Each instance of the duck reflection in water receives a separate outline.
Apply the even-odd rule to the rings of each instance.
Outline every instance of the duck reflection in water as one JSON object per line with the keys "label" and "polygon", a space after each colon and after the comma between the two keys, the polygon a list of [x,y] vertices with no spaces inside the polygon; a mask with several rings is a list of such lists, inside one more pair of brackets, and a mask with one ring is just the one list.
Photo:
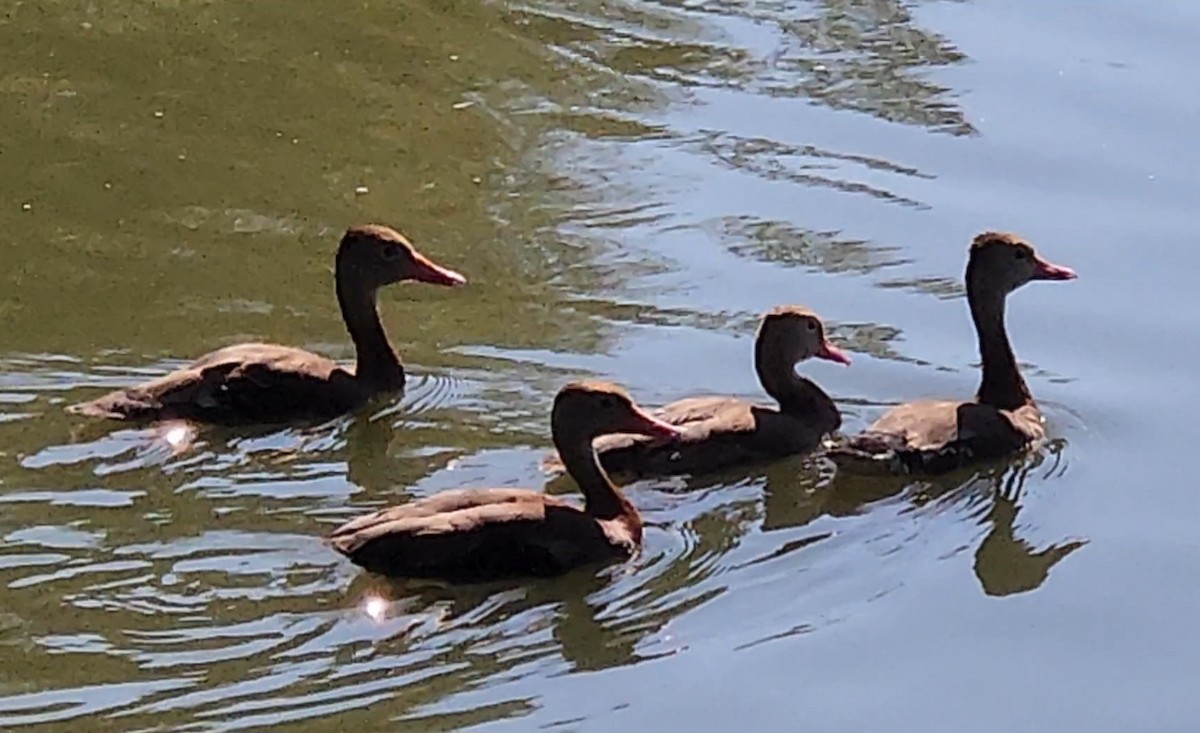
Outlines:
{"label": "duck reflection in water", "polygon": [[[726,552],[757,525],[760,532],[769,533],[803,528],[824,517],[845,518],[867,515],[883,504],[898,498],[915,509],[938,501],[981,510],[960,512],[963,518],[991,524],[991,529],[976,549],[974,571],[986,595],[998,596],[1038,589],[1047,579],[1051,568],[1087,542],[1081,539],[1052,544],[1040,550],[1017,535],[1016,521],[1028,477],[1043,468],[1047,478],[1059,472],[1066,441],[1057,439],[1040,451],[997,464],[919,479],[889,475],[868,475],[834,471],[830,463],[819,457],[798,457],[763,466],[759,479],[764,484],[760,509],[741,502],[737,511],[723,501],[720,520],[714,525],[715,512],[691,523],[691,530],[702,535],[695,541],[709,552]],[[697,497],[746,483],[744,472],[727,471],[699,476],[679,476],[668,486],[659,483],[656,488]],[[783,557],[831,538],[831,530],[823,529],[784,543],[759,561]],[[567,491],[568,483],[557,477],[547,484],[547,492]]]}
{"label": "duck reflection in water", "polygon": [[991,529],[975,550],[974,570],[983,591],[990,596],[999,596],[1035,590],[1046,581],[1052,567],[1085,544],[1086,540],[1073,540],[1051,545],[1041,550],[1016,535],[1016,519],[1028,476],[1041,470],[1045,478],[1060,473],[1066,441],[1057,439],[1042,451],[976,470],[966,470],[918,481],[898,477],[840,474],[825,488],[819,505],[798,506],[784,496],[774,502],[769,498],[778,492],[769,491],[764,523],[780,527],[809,522],[823,514],[840,517],[859,515],[870,511],[870,507],[888,499],[901,496],[915,508],[938,502],[961,503],[974,510],[966,515],[976,517],[980,523],[991,523]]}
{"label": "duck reflection in water", "polygon": [[[626,595],[643,594],[647,588],[631,587],[623,594],[623,583],[612,576],[619,571],[611,567],[595,573],[579,572],[535,582],[515,578],[470,585],[451,585],[436,582],[392,579],[381,575],[359,574],[347,594],[355,613],[364,615],[386,630],[386,638],[376,641],[384,646],[413,647],[429,636],[445,634],[448,640],[459,630],[467,636],[455,640],[472,648],[472,657],[491,674],[499,674],[529,660],[530,653],[512,653],[519,648],[543,657],[560,654],[573,671],[600,671],[634,664],[660,655],[638,649],[673,618],[671,611],[657,608],[654,600],[671,589],[652,590],[641,602],[626,604]],[[474,646],[483,639],[491,651],[482,653]]]}
{"label": "duck reflection in water", "polygon": [[[1043,463],[1040,456],[1037,461],[998,475],[991,508],[985,516],[983,521],[990,521],[993,527],[976,550],[974,569],[984,592],[990,596],[1002,596],[1031,591],[1041,586],[1046,580],[1052,567],[1085,544],[1086,540],[1073,540],[1059,544],[1052,544],[1039,551],[1029,542],[1014,535],[1016,517],[1021,508],[1019,501],[1025,490],[1025,479]],[[1061,459],[1061,444],[1052,453],[1056,461],[1046,473],[1054,475]]]}

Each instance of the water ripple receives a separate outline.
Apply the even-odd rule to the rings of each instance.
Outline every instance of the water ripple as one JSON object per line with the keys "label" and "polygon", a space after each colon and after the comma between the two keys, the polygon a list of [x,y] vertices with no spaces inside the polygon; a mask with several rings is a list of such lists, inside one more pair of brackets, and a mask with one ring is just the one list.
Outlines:
{"label": "water ripple", "polygon": [[[9,672],[0,678],[0,729],[178,731],[374,728],[474,729],[502,719],[533,728],[555,695],[584,688],[551,723],[579,728],[592,704],[622,711],[636,695],[618,669],[644,678],[726,668],[750,654],[782,645],[787,661],[826,663],[809,641],[841,643],[836,626],[891,615],[904,604],[884,604],[936,575],[943,589],[992,598],[1038,590],[1086,541],[1045,524],[1041,512],[1066,495],[1092,421],[1057,403],[1046,403],[1058,440],[1036,455],[935,480],[846,475],[819,458],[787,460],[717,476],[640,482],[626,491],[646,519],[646,545],[635,559],[548,579],[459,586],[371,577],[319,541],[335,524],[361,512],[463,486],[540,486],[550,401],[561,383],[584,374],[617,375],[658,399],[677,388],[697,342],[735,353],[738,372],[714,375],[756,392],[747,359],[757,318],[774,301],[866,297],[859,312],[828,324],[834,339],[866,355],[885,389],[903,366],[925,375],[946,368],[905,355],[900,327],[870,319],[904,288],[951,299],[962,292],[945,278],[897,276],[909,222],[974,215],[944,184],[977,165],[976,128],[946,70],[967,68],[956,43],[919,22],[912,2],[524,1],[506,4],[420,5],[356,4],[333,13],[243,3],[233,24],[223,3],[164,8],[118,2],[52,17],[27,6],[9,18],[17,70],[0,82],[37,114],[1,115],[39,145],[4,151],[30,174],[37,212],[3,213],[14,234],[59,251],[4,260],[21,278],[0,307],[31,333],[0,359],[0,633]],[[319,330],[304,279],[284,263],[331,236],[324,222],[400,211],[471,260],[471,288],[435,295],[415,324],[421,336],[407,393],[320,425],[198,430],[187,451],[172,450],[157,429],[77,421],[61,411],[67,400],[159,375],[186,362],[149,357],[278,323],[344,357],[346,343],[330,307]],[[146,317],[137,349],[96,352],[94,329],[106,324],[110,344],[131,335],[121,315]],[[145,92],[131,107],[62,107],[106,99],[131,84]],[[896,395],[860,400],[834,389],[849,418]],[[250,288],[267,275],[281,281],[277,306]],[[571,479],[559,478],[544,490],[580,499]],[[89,320],[75,299],[118,307]],[[189,28],[183,54],[164,24]],[[287,131],[263,127],[264,100]],[[43,71],[49,47],[63,78]],[[167,164],[180,175],[145,176]],[[223,104],[203,103],[209,85]]]}

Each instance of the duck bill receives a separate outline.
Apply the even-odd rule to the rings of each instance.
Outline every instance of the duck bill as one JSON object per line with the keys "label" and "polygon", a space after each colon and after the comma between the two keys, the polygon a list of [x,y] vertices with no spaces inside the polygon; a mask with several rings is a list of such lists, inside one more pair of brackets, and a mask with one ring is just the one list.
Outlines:
{"label": "duck bill", "polygon": [[683,436],[680,429],[641,410],[637,410],[628,431],[649,436],[659,440],[670,441],[677,441]]}
{"label": "duck bill", "polygon": [[1037,256],[1034,263],[1035,267],[1032,279],[1039,280],[1062,281],[1077,279],[1077,274],[1071,268],[1054,264]]}
{"label": "duck bill", "polygon": [[419,253],[414,253],[413,258],[411,279],[423,283],[446,286],[456,286],[465,284],[467,280],[462,274],[439,265]]}
{"label": "duck bill", "polygon": [[822,345],[819,351],[815,354],[816,358],[822,359],[842,364],[846,366],[850,366],[852,361],[849,355],[845,352],[827,341],[825,341]]}

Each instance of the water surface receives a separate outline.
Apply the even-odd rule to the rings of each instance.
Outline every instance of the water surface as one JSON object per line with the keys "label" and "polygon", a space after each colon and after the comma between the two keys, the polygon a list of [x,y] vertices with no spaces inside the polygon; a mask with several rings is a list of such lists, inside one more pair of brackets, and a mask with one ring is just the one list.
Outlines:
{"label": "water surface", "polygon": [[[438,730],[795,729],[1190,731],[1200,715],[1193,688],[1198,556],[1192,519],[1200,508],[1183,444],[1197,400],[1185,370],[1200,350],[1190,331],[1200,306],[1184,297],[1196,268],[1193,74],[1200,9],[1192,4],[932,2],[759,2],[293,3],[61,2],[17,3],[0,15],[0,269],[0,538],[0,729],[150,731]],[[838,400],[853,431],[904,398],[972,393],[978,360],[959,282],[969,237],[985,228],[1016,229],[1082,276],[1077,282],[1030,285],[1011,300],[1009,328],[1056,440],[1044,454],[931,482],[854,477],[807,458],[707,478],[636,483],[628,491],[649,522],[645,552],[633,562],[553,580],[450,588],[363,576],[316,540],[336,524],[369,509],[468,484],[573,490],[540,474],[551,395],[564,381],[590,375],[621,381],[651,406],[699,391],[757,395],[749,354],[757,316],[776,303],[799,302],[821,311],[855,366],[804,365]],[[237,340],[266,339],[352,357],[331,292],[331,252],[343,227],[367,220],[400,226],[424,252],[470,277],[468,288],[395,287],[383,295],[384,319],[415,377],[405,398],[324,425],[268,431],[203,431],[190,451],[173,452],[146,432],[72,419],[61,408]]]}

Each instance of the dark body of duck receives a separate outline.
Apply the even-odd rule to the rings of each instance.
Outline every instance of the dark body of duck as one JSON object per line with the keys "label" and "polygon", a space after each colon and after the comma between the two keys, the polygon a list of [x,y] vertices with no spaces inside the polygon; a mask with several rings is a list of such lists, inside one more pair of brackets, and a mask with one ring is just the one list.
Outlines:
{"label": "dark body of duck", "polygon": [[642,545],[643,523],[636,509],[612,483],[598,463],[591,442],[599,435],[614,432],[633,432],[672,440],[679,431],[642,411],[622,388],[605,382],[587,381],[565,385],[556,396],[551,415],[552,438],[571,475],[585,496],[583,508],[541,492],[524,489],[464,489],[447,491],[404,505],[388,508],[353,520],[336,529],[326,540],[333,548],[366,570],[396,577],[436,578],[452,581],[474,581],[516,576],[552,576],[591,562],[631,557]]}
{"label": "dark body of duck", "polygon": [[864,432],[847,438],[831,447],[830,458],[847,465],[857,459],[870,459],[896,472],[938,474],[972,463],[1013,454],[1045,440],[1044,420],[1019,369],[1005,328],[1005,304],[1008,294],[1033,280],[1061,281],[1075,279],[1075,272],[1042,259],[1028,242],[1013,233],[986,232],[975,237],[970,248],[965,277],[967,298],[977,333],[982,366],[981,384],[973,401],[927,400],[908,403],[890,409]]}
{"label": "dark body of duck", "polygon": [[262,424],[304,419],[326,419],[355,409],[376,395],[403,390],[406,373],[384,330],[377,311],[377,290],[386,285],[407,280],[447,286],[465,284],[464,276],[436,264],[418,252],[399,232],[385,226],[369,225],[349,228],[341,239],[336,255],[335,276],[337,298],[356,351],[356,364],[346,369],[328,358],[300,349],[276,344],[252,343],[234,345],[206,354],[186,367],[147,382],[68,407],[68,411],[80,415],[132,421],[179,419],[221,424]]}
{"label": "dark body of duck", "polygon": [[[808,452],[817,447],[824,436],[840,428],[841,416],[833,400],[814,381],[796,374],[795,364],[814,357],[849,365],[850,358],[826,339],[823,322],[813,311],[795,304],[775,307],[763,317],[755,340],[754,365],[764,390],[778,403],[778,407],[753,403],[729,396],[700,396],[681,400],[652,411],[653,416],[682,430],[680,439],[668,445],[641,435],[606,435],[596,440],[595,448],[605,469],[618,475],[657,476],[676,474],[701,474],[746,463]],[[562,469],[558,456],[549,456],[543,464],[549,472]]]}

